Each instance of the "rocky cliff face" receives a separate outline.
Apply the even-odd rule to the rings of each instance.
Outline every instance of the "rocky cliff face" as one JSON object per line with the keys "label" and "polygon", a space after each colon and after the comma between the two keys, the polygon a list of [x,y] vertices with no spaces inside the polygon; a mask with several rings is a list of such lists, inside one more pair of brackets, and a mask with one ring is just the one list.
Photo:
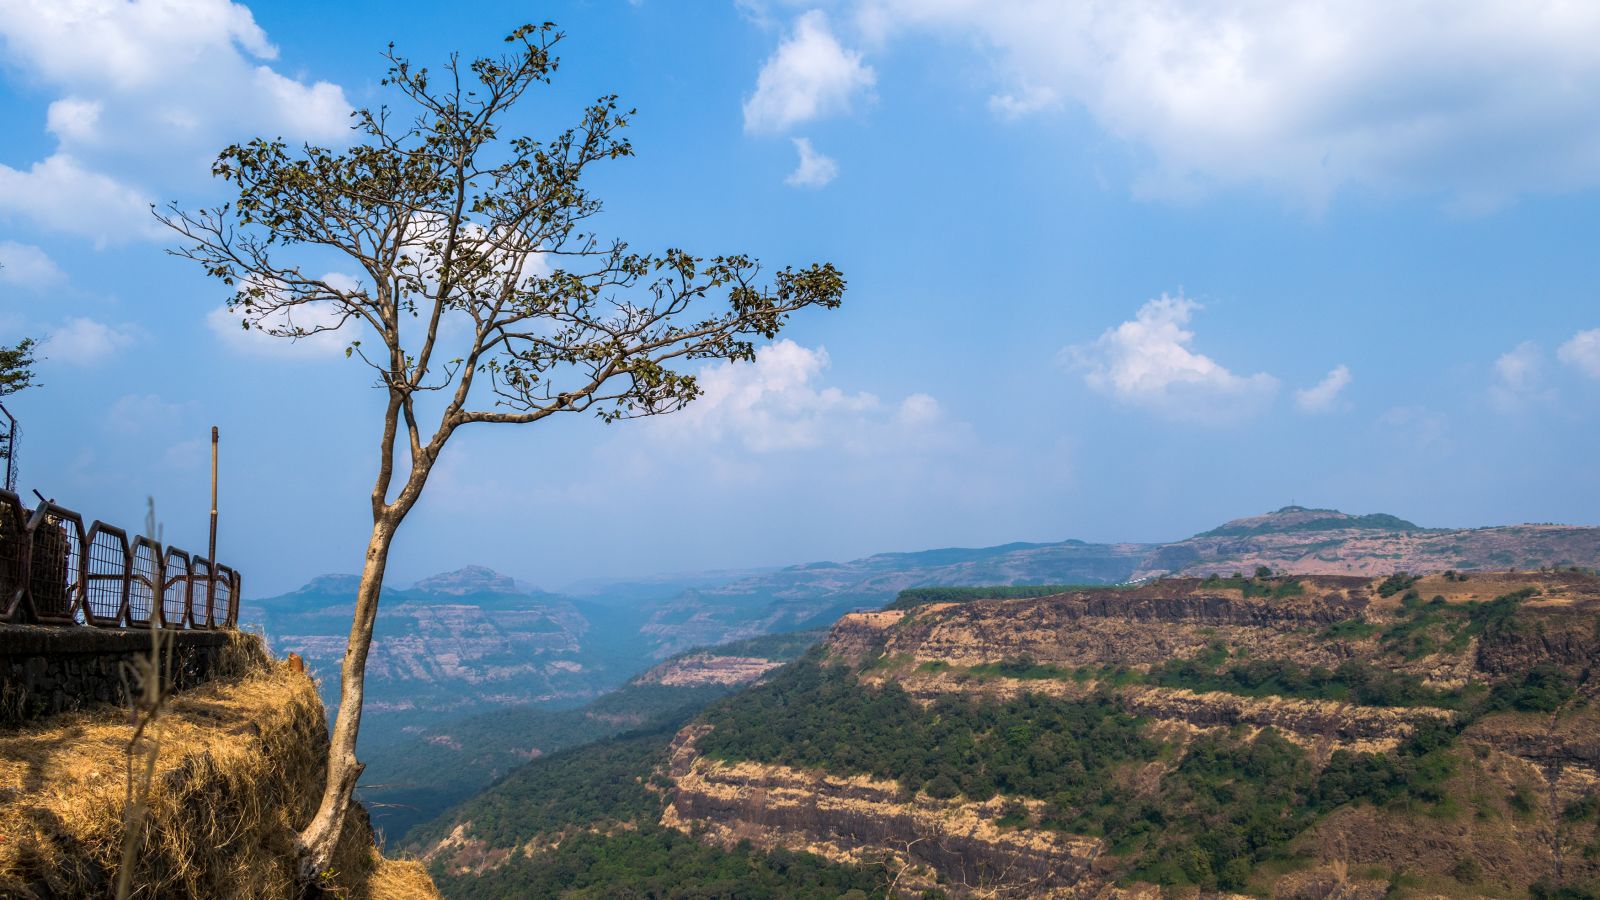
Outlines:
{"label": "rocky cliff face", "polygon": [[785,766],[712,761],[698,754],[694,742],[705,726],[690,726],[678,735],[670,751],[668,770],[678,786],[662,820],[669,827],[697,831],[709,840],[729,848],[747,840],[765,847],[813,853],[841,861],[860,863],[889,859],[902,874],[899,883],[907,892],[937,887],[938,880],[970,890],[1026,888],[1031,896],[1054,896],[1083,881],[1105,849],[1100,840],[1041,830],[998,827],[1004,801],[973,803],[906,794],[896,782],[862,776],[840,777]]}
{"label": "rocky cliff face", "polygon": [[783,664],[779,661],[754,657],[720,655],[712,653],[692,653],[672,659],[647,671],[634,680],[634,684],[657,684],[669,687],[680,687],[702,685],[738,686],[750,683]]}
{"label": "rocky cliff face", "polygon": [[[1268,729],[1302,748],[1314,773],[1337,759],[1412,760],[1435,745],[1406,743],[1464,731],[1432,755],[1444,784],[1430,814],[1376,801],[1339,803],[1293,842],[1294,866],[1250,876],[1252,887],[1286,896],[1381,896],[1401,871],[1449,896],[1503,896],[1534,884],[1590,884],[1600,876],[1600,577],[1566,572],[1387,579],[1329,576],[1254,581],[1170,579],[1130,589],[1077,591],[1039,599],[979,601],[844,615],[828,635],[828,657],[865,691],[893,686],[925,705],[956,696],[993,704],[1024,695],[1074,699],[1108,697],[1142,722],[1143,734],[1167,748],[1158,757],[1114,775],[1140,803],[1165,803],[1167,776],[1183,767],[1189,749],[1208,734],[1240,742]],[[1127,876],[1127,862],[1095,836],[1039,827],[1043,814],[1029,798],[935,797],[894,781],[742,759],[712,758],[697,750],[712,724],[684,728],[674,744],[669,773],[676,783],[663,823],[724,845],[746,840],[762,847],[809,850],[841,861],[891,860],[907,888],[934,885],[961,896],[1092,896]],[[1377,879],[1354,872],[1361,866],[1388,874]],[[1360,679],[1381,680],[1388,695]]]}
{"label": "rocky cliff face", "polygon": [[[384,592],[367,671],[369,715],[374,716],[373,740],[386,737],[388,719],[406,719],[413,724],[493,706],[581,701],[621,682],[628,673],[622,660],[636,653],[623,629],[596,629],[589,615],[568,597],[518,588],[510,578],[478,566],[419,581],[413,588]],[[344,651],[357,582],[353,576],[325,576],[288,595],[245,604],[241,620],[261,625],[278,651],[299,653],[332,690],[337,690],[337,670]]]}

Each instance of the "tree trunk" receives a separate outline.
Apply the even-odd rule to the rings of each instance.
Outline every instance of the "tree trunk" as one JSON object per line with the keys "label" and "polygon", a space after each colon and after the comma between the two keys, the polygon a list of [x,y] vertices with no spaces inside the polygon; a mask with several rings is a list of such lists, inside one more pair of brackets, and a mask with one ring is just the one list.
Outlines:
{"label": "tree trunk", "polygon": [[364,563],[347,650],[342,662],[340,703],[330,743],[326,781],[322,798],[315,816],[298,837],[300,852],[300,874],[303,882],[308,884],[320,881],[328,870],[343,829],[355,785],[364,767],[356,758],[356,748],[364,695],[364,676],[387,558],[395,532],[405,512],[391,509],[376,515]]}

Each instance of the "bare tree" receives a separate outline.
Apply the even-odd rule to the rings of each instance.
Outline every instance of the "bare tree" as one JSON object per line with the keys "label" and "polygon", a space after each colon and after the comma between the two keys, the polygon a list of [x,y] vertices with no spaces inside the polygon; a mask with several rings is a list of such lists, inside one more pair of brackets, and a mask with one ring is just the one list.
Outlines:
{"label": "bare tree", "polygon": [[[218,208],[185,211],[173,204],[157,216],[185,239],[172,253],[195,261],[234,290],[228,302],[247,327],[292,340],[353,328],[344,352],[370,365],[387,399],[377,444],[378,469],[370,500],[372,523],[341,679],[341,694],[320,808],[300,836],[302,878],[315,881],[327,869],[362,768],[355,753],[363,700],[363,679],[388,553],[397,530],[417,502],[447,442],[462,425],[535,423],[560,413],[593,413],[607,422],[676,411],[699,395],[694,376],[681,369],[694,360],[753,360],[755,339],[776,337],[791,313],[809,307],[838,308],[846,284],[832,264],[780,269],[762,281],[759,263],[743,254],[700,259],[676,248],[657,255],[638,254],[619,241],[603,241],[586,225],[602,208],[581,182],[590,164],[633,155],[622,133],[631,116],[609,95],[587,107],[578,124],[547,141],[501,135],[505,115],[530,88],[549,81],[559,65],[552,51],[563,35],[547,23],[521,27],[507,38],[509,52],[464,63],[454,55],[436,76],[388,50],[385,85],[401,105],[354,112],[356,144],[345,151],[259,139],[222,150],[212,171],[238,192],[236,201]],[[315,277],[308,268],[331,253],[356,271]]]}

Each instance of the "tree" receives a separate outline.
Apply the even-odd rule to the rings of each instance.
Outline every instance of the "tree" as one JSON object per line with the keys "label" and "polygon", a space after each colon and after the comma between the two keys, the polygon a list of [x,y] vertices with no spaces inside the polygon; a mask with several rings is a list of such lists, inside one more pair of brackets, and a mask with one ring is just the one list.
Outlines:
{"label": "tree", "polygon": [[[34,380],[34,371],[36,342],[30,338],[24,338],[13,346],[0,346],[0,398],[37,385]],[[4,471],[0,473],[0,488],[11,488],[10,473],[14,472],[10,462],[13,458],[14,419],[0,432],[0,463],[5,463]],[[9,413],[4,417],[10,419]]]}
{"label": "tree", "polygon": [[36,362],[33,354],[37,345],[32,338],[24,338],[13,346],[0,346],[0,398],[37,385],[33,380],[34,376],[33,368]]}
{"label": "tree", "polygon": [[[500,133],[506,114],[531,88],[550,81],[559,64],[552,51],[563,35],[549,23],[521,27],[508,37],[509,52],[464,63],[453,54],[438,77],[388,49],[385,86],[410,117],[386,106],[353,112],[356,141],[347,151],[258,139],[223,149],[212,169],[238,196],[225,206],[185,212],[174,203],[156,215],[184,239],[171,253],[194,261],[233,290],[227,302],[248,327],[291,340],[353,327],[344,353],[368,364],[386,398],[370,502],[372,523],[341,679],[341,692],[321,804],[299,839],[302,877],[313,881],[327,868],[362,768],[355,755],[363,697],[363,677],[388,554],[397,530],[416,504],[448,440],[464,425],[536,423],[562,413],[593,413],[606,422],[678,411],[700,393],[693,375],[680,370],[696,360],[753,360],[755,338],[773,339],[796,310],[839,307],[846,282],[830,263],[777,270],[764,282],[758,262],[741,254],[702,259],[675,248],[656,255],[632,252],[623,241],[602,241],[586,224],[602,210],[581,179],[591,164],[633,155],[622,133],[632,115],[607,95],[586,108],[577,124],[545,142]],[[356,268],[354,275],[312,277],[306,268],[331,252]]]}

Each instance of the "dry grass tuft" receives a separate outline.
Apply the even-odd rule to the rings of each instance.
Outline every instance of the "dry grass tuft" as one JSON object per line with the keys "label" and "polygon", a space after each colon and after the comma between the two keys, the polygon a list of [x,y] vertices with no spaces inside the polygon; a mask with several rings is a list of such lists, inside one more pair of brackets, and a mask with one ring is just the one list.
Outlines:
{"label": "dry grass tuft", "polygon": [[[293,834],[310,818],[320,792],[328,741],[323,709],[311,679],[267,658],[257,644],[244,637],[236,645],[240,675],[176,694],[162,712],[161,750],[135,855],[132,897],[295,897]],[[124,841],[125,755],[132,728],[127,710],[108,707],[58,716],[0,736],[0,896],[108,896],[111,892]],[[334,893],[347,897],[438,897],[419,865],[384,860],[374,847],[365,814],[351,815],[335,863]]]}

